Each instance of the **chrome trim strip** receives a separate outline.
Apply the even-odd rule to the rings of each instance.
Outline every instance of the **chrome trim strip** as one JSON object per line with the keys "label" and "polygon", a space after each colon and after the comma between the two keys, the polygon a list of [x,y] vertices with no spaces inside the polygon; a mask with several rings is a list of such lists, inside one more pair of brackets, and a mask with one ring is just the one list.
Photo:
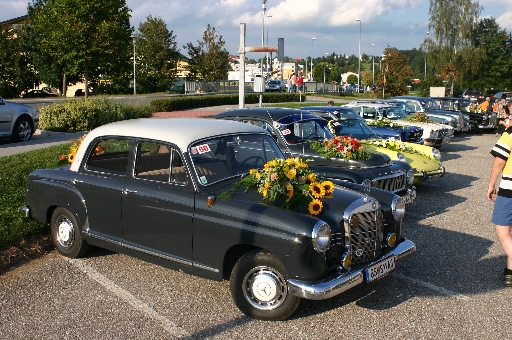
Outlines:
{"label": "chrome trim strip", "polygon": [[381,256],[371,263],[366,264],[355,271],[346,273],[336,274],[326,279],[312,282],[308,281],[294,280],[288,280],[288,288],[290,293],[299,297],[314,300],[321,300],[330,298],[346,291],[364,282],[364,269],[391,255],[394,255],[397,262],[409,256],[416,251],[416,246],[411,240],[404,240],[388,252],[381,255]]}
{"label": "chrome trim strip", "polygon": [[219,269],[214,268],[198,263],[191,261],[181,259],[177,257],[166,255],[159,252],[139,247],[119,241],[116,241],[113,239],[95,232],[87,231],[89,232],[83,232],[85,235],[106,241],[128,249],[134,250],[142,253],[173,262],[210,271],[215,273],[219,273]]}

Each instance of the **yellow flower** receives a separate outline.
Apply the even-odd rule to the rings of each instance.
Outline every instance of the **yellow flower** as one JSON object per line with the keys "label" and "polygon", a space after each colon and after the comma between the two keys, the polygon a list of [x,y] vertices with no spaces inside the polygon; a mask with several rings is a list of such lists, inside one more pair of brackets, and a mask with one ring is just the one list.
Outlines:
{"label": "yellow flower", "polygon": [[296,176],[296,170],[294,169],[293,169],[289,170],[289,171],[285,173],[286,177],[290,179],[294,179]]}
{"label": "yellow flower", "polygon": [[250,169],[249,172],[250,174],[254,174],[258,172],[258,170],[256,169]]}
{"label": "yellow flower", "polygon": [[314,182],[310,184],[309,188],[312,195],[316,198],[321,198],[325,196],[325,190],[318,182]]}
{"label": "yellow flower", "polygon": [[264,188],[262,192],[262,194],[265,198],[268,194],[268,190],[270,186],[270,182],[266,182],[264,186]]}
{"label": "yellow flower", "polygon": [[307,178],[310,182],[315,182],[316,178],[316,174],[314,173],[312,173],[308,175]]}
{"label": "yellow flower", "polygon": [[285,202],[288,203],[292,198],[294,194],[294,192],[293,185],[289,184],[288,184],[286,188],[287,188],[287,198]]}
{"label": "yellow flower", "polygon": [[322,201],[315,199],[309,203],[308,209],[310,214],[314,215],[318,215],[321,211],[323,207]]}
{"label": "yellow flower", "polygon": [[287,158],[285,162],[286,162],[287,165],[292,166],[294,165],[296,161],[294,160],[296,159],[291,158]]}
{"label": "yellow flower", "polygon": [[260,172],[256,172],[255,175],[256,179],[259,179],[261,176]]}
{"label": "yellow flower", "polygon": [[334,183],[333,183],[330,181],[323,181],[321,184],[321,185],[324,189],[326,193],[330,193],[334,192]]}
{"label": "yellow flower", "polygon": [[72,163],[76,155],[76,152],[72,153],[71,152],[68,156],[68,162],[71,163]]}

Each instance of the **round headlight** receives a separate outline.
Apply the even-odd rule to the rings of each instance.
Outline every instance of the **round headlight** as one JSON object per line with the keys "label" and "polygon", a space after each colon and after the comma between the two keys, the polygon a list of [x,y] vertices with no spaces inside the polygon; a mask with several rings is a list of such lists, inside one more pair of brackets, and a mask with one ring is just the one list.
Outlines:
{"label": "round headlight", "polygon": [[403,153],[397,152],[397,160],[402,161],[406,161],[405,155]]}
{"label": "round headlight", "polygon": [[313,228],[312,235],[312,240],[314,248],[317,252],[325,252],[329,248],[331,240],[331,230],[329,226],[326,222],[322,221],[318,221]]}
{"label": "round headlight", "polygon": [[392,201],[391,207],[392,209],[393,215],[396,221],[400,222],[403,218],[405,214],[405,202],[403,198],[399,196],[395,196]]}
{"label": "round headlight", "polygon": [[436,148],[432,148],[432,153],[435,159],[438,159],[436,160],[441,161],[441,155],[440,151]]}
{"label": "round headlight", "polygon": [[408,184],[413,184],[414,180],[414,176],[417,171],[417,170],[418,169],[414,168],[410,170],[409,170],[406,175],[407,175],[407,180]]}

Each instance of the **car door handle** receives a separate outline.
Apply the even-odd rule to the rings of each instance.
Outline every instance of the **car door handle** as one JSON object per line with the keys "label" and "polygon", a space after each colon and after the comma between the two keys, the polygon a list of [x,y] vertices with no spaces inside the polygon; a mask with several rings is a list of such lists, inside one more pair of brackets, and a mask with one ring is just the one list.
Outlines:
{"label": "car door handle", "polygon": [[122,192],[123,194],[136,193],[138,192],[135,190],[133,190],[123,189]]}
{"label": "car door handle", "polygon": [[79,183],[83,183],[83,181],[81,180],[73,179],[71,182],[74,184]]}

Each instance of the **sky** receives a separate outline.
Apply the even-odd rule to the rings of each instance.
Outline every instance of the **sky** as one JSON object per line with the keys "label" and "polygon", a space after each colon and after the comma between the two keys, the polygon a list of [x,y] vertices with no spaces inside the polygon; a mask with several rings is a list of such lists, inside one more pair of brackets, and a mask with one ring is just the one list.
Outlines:
{"label": "sky", "polygon": [[[263,16],[262,0],[126,0],[127,7],[131,9],[131,24],[135,29],[150,16],[158,17],[165,21],[169,30],[176,36],[176,42],[182,53],[186,55],[186,50],[183,46],[190,42],[194,45],[201,39],[208,24],[214,27],[222,37],[230,54],[237,55],[240,42],[240,23],[246,23],[246,46],[255,47],[262,46],[262,38],[264,34],[264,45],[277,46],[278,38],[284,38],[284,55],[293,58],[321,57],[326,54],[351,55],[358,55],[360,43],[361,54],[374,55],[381,55],[387,45],[402,50],[418,48],[427,35],[429,19],[429,0],[266,0],[266,10]],[[509,0],[479,0],[482,9],[481,17],[494,17],[502,29],[512,32],[512,7]],[[0,22],[26,15],[29,1],[23,0],[0,1]],[[254,59],[261,57],[261,53],[248,52],[245,58]]]}

